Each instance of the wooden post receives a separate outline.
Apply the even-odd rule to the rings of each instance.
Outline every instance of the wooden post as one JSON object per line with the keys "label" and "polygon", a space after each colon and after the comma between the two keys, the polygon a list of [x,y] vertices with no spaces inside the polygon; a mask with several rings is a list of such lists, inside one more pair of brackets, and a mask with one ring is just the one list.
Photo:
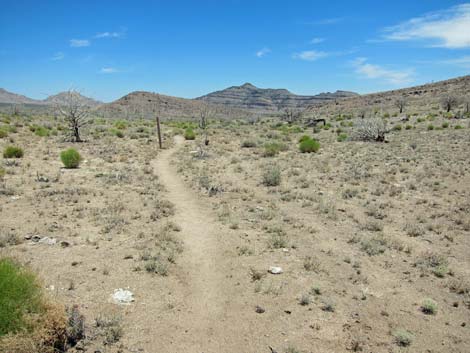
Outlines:
{"label": "wooden post", "polygon": [[160,123],[160,119],[158,115],[156,116],[157,128],[158,140],[159,144],[159,148],[162,149],[162,143],[161,134]]}

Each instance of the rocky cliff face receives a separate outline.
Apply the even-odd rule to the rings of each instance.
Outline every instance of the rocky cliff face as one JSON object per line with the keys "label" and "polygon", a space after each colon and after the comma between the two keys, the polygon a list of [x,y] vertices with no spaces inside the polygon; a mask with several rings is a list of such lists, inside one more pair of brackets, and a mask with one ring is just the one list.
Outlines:
{"label": "rocky cliff face", "polygon": [[310,105],[322,102],[334,100],[340,98],[352,97],[357,95],[356,93],[344,91],[337,91],[333,93],[323,93],[312,96],[308,96],[296,95],[285,89],[265,89],[259,88],[249,83],[246,83],[241,86],[235,86],[222,90],[211,93],[195,99],[215,104],[223,105],[229,107],[243,109],[265,111],[269,111],[273,112],[287,108],[302,109]]}

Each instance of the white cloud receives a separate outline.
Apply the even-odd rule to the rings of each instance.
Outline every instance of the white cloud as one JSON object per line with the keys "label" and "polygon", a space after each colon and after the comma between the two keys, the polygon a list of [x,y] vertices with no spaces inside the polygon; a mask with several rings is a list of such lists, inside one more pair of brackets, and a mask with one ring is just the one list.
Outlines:
{"label": "white cloud", "polygon": [[120,30],[122,31],[116,32],[102,32],[98,33],[93,37],[96,38],[100,39],[103,38],[118,38],[122,37],[126,34],[126,30],[124,29]]}
{"label": "white cloud", "polygon": [[318,44],[324,42],[325,40],[324,38],[320,38],[316,37],[318,38],[312,38],[314,39],[310,40],[310,44]]}
{"label": "white cloud", "polygon": [[110,74],[119,72],[118,69],[117,69],[113,67],[103,67],[105,68],[101,68],[100,73],[105,74]]}
{"label": "white cloud", "polygon": [[468,69],[470,69],[470,56],[464,56],[459,58],[442,61],[442,63],[447,64],[451,64],[455,65]]}
{"label": "white cloud", "polygon": [[73,47],[87,47],[91,45],[90,41],[86,39],[71,39],[70,42],[70,46]]}
{"label": "white cloud", "polygon": [[259,58],[261,58],[265,56],[271,52],[271,49],[270,49],[266,47],[262,48],[261,50],[257,51],[255,55]]}
{"label": "white cloud", "polygon": [[56,61],[58,61],[64,59],[65,55],[63,52],[59,52],[55,53],[52,57],[51,60]]}
{"label": "white cloud", "polygon": [[308,61],[315,61],[319,59],[323,58],[329,55],[328,53],[320,51],[310,50],[306,50],[308,51],[303,51],[298,53],[294,53],[292,57],[295,59],[298,59]]}
{"label": "white cloud", "polygon": [[411,19],[395,26],[386,28],[384,38],[390,40],[400,41],[417,40],[432,40],[432,46],[454,49],[457,48],[466,48],[470,47],[470,4],[461,4],[442,11],[425,14],[423,16]]}
{"label": "white cloud", "polygon": [[353,63],[356,69],[356,73],[365,78],[370,79],[378,79],[394,85],[401,85],[409,83],[413,81],[414,70],[410,69],[400,71],[387,69],[381,66],[368,63],[366,58],[357,58]]}

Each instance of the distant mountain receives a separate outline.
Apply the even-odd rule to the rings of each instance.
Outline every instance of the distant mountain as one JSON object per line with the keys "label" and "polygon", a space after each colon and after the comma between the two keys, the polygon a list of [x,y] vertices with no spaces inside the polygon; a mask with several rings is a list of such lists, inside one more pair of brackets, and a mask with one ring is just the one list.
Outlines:
{"label": "distant mountain", "polygon": [[341,98],[345,98],[357,96],[357,93],[345,91],[337,91],[333,93],[329,92],[311,96],[304,96],[294,94],[285,89],[266,89],[258,88],[250,83],[246,83],[240,86],[233,86],[223,90],[211,93],[195,99],[200,100],[210,103],[222,105],[234,108],[254,110],[269,112],[281,110],[287,108],[302,109],[313,104],[329,101]]}
{"label": "distant mountain", "polygon": [[199,116],[199,112],[206,106],[210,107],[215,116],[228,118],[245,117],[249,114],[241,110],[228,108],[222,105],[217,105],[203,102],[198,100],[181,98],[143,91],[136,91],[130,93],[115,101],[102,105],[97,108],[96,112],[106,118],[155,118],[157,114],[163,118],[189,118]]}
{"label": "distant mountain", "polygon": [[[55,95],[52,95],[43,100],[44,104],[59,105],[63,104],[65,103],[67,98],[68,92],[61,92]],[[78,101],[90,107],[95,107],[100,105],[104,103],[99,101],[98,101],[80,94],[80,93],[77,92],[76,94],[78,98]]]}
{"label": "distant mountain", "polygon": [[[0,103],[13,104],[21,104],[36,105],[47,106],[59,104],[65,103],[64,102],[67,92],[61,92],[55,95],[50,96],[43,100],[36,100],[25,96],[10,92],[0,87]],[[95,107],[103,103],[93,99],[82,95],[79,93],[77,93],[80,101],[87,105],[91,107]]]}
{"label": "distant mountain", "polygon": [[0,103],[17,104],[42,104],[42,101],[29,98],[23,95],[16,94],[8,91],[2,88],[0,88]]}

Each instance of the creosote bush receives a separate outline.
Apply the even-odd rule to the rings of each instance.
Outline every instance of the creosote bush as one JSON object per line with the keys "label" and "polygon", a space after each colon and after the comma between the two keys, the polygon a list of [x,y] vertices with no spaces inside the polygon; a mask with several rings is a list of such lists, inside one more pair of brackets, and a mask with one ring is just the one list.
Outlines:
{"label": "creosote bush", "polygon": [[196,137],[194,132],[191,128],[187,128],[184,133],[184,138],[187,140],[195,140]]}
{"label": "creosote bush", "polygon": [[24,154],[23,150],[19,147],[15,146],[7,146],[4,151],[3,153],[3,157],[6,158],[22,158]]}
{"label": "creosote bush", "polygon": [[317,153],[320,148],[320,143],[316,140],[309,137],[310,138],[305,139],[299,144],[299,148],[302,153],[309,153],[313,152]]}
{"label": "creosote bush", "polygon": [[81,161],[81,157],[78,151],[73,148],[70,148],[66,150],[61,152],[60,156],[61,160],[65,167],[65,168],[70,169],[78,168],[79,165]]}
{"label": "creosote bush", "polygon": [[276,165],[269,165],[265,170],[262,177],[263,179],[263,184],[266,186],[276,186],[280,185],[281,179],[281,173],[280,168]]}

